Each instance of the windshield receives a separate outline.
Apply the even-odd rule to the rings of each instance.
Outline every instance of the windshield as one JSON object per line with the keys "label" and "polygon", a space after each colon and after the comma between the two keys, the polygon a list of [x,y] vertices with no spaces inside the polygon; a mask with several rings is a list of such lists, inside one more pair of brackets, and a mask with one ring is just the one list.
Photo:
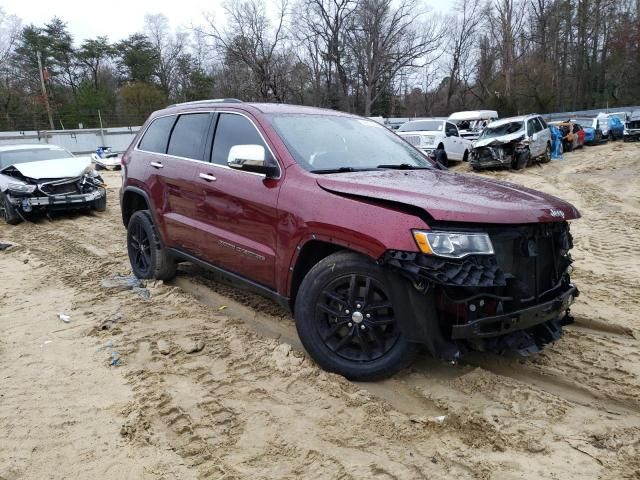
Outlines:
{"label": "windshield", "polygon": [[31,149],[23,149],[0,152],[0,168],[5,168],[11,165],[22,163],[73,157],[71,153],[63,149],[35,148]]}
{"label": "windshield", "polygon": [[403,124],[397,131],[403,132],[418,131],[443,131],[444,122],[437,120],[423,120],[419,121],[410,121]]}
{"label": "windshield", "polygon": [[326,115],[284,114],[268,115],[295,160],[306,170],[320,173],[324,170],[363,170],[398,166],[422,168],[433,168],[432,163],[422,154],[386,128],[373,121],[358,118]]}
{"label": "windshield", "polygon": [[524,127],[524,123],[521,121],[513,121],[498,125],[493,127],[491,126],[485,127],[480,137],[482,139],[497,137],[514,133],[521,131]]}

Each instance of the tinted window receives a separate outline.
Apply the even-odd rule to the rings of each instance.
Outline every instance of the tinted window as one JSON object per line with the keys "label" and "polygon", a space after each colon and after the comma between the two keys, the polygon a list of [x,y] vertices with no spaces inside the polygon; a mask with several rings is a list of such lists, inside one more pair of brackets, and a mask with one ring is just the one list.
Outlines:
{"label": "tinted window", "polygon": [[203,160],[204,145],[206,141],[207,132],[210,124],[210,116],[207,112],[206,113],[190,114],[180,115],[173,130],[167,151],[168,154],[198,160]]}
{"label": "tinted window", "polygon": [[162,117],[155,120],[153,122],[148,128],[139,146],[141,150],[158,153],[166,153],[167,144],[169,139],[169,135],[175,119],[174,115],[167,117]]}
{"label": "tinted window", "polygon": [[245,145],[250,144],[263,146],[268,153],[267,148],[258,132],[252,123],[246,118],[240,115],[223,113],[219,115],[212,152],[212,162],[221,165],[227,165],[228,155],[231,148],[236,145]]}
{"label": "tinted window", "polygon": [[537,131],[536,128],[540,129],[539,128],[539,123],[538,125],[536,121],[535,123],[535,119],[529,119],[527,122],[527,135],[531,136],[532,135]]}
{"label": "tinted window", "polygon": [[534,123],[535,131],[538,132],[542,131],[542,130],[547,127],[543,127],[543,122],[541,118],[542,117],[538,117],[534,118]]}
{"label": "tinted window", "polygon": [[546,123],[542,117],[538,117],[538,120],[542,126],[542,130],[543,129],[549,128],[548,127]]}
{"label": "tinted window", "polygon": [[451,123],[447,122],[446,125],[446,135],[449,136],[458,136],[458,131],[455,125]]}

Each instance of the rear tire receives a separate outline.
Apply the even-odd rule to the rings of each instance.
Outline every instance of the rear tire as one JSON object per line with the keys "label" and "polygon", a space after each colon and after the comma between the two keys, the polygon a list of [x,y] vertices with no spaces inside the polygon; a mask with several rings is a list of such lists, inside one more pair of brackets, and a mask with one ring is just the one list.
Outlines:
{"label": "rear tire", "polygon": [[177,265],[175,261],[163,246],[150,214],[149,210],[139,210],[132,215],[127,228],[127,248],[133,273],[137,278],[146,279],[168,280],[175,276]]}
{"label": "rear tire", "polygon": [[0,191],[0,213],[4,219],[7,224],[12,225],[16,225],[22,222],[22,218],[16,209],[9,201],[5,193]]}
{"label": "rear tire", "polygon": [[352,252],[337,252],[320,261],[307,274],[301,284],[295,303],[295,318],[298,334],[307,352],[324,369],[342,375],[351,380],[370,381],[388,377],[409,366],[417,356],[418,346],[408,341],[394,312],[389,294],[383,269],[369,258]]}
{"label": "rear tire", "polygon": [[540,157],[541,162],[544,163],[549,163],[551,160],[551,146],[548,142],[546,146],[545,152],[542,157]]}

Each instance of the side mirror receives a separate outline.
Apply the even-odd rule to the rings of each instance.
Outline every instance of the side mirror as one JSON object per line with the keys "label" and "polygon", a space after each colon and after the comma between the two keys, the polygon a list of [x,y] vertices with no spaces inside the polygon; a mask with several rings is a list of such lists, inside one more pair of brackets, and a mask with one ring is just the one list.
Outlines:
{"label": "side mirror", "polygon": [[250,144],[245,145],[236,145],[231,148],[228,155],[227,164],[230,168],[240,170],[263,174],[269,177],[277,175],[277,167],[268,164],[266,157],[265,149],[262,145]]}

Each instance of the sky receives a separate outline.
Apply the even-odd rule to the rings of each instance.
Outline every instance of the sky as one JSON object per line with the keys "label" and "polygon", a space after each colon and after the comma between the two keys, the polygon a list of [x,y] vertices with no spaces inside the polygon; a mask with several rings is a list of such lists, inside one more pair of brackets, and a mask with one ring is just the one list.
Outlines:
{"label": "sky", "polygon": [[[193,25],[201,24],[203,13],[212,12],[223,22],[223,0],[87,0],[83,1],[71,0],[1,0],[0,5],[6,13],[16,15],[21,18],[24,24],[42,25],[54,16],[60,17],[67,25],[77,44],[86,39],[105,35],[113,42],[115,42],[143,29],[145,14],[162,13],[168,17],[173,28],[181,27],[188,28]],[[451,4],[451,0],[421,0],[434,11],[446,12]]]}

